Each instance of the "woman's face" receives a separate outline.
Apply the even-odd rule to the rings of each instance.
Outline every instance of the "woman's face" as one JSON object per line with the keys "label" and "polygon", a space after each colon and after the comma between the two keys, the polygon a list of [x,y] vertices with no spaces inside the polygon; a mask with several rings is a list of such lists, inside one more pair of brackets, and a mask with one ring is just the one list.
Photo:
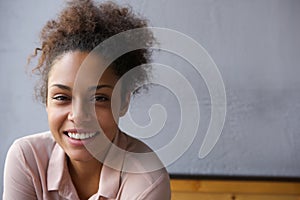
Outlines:
{"label": "woman's face", "polygon": [[48,121],[50,129],[56,141],[64,150],[71,160],[88,161],[94,158],[86,148],[86,144],[97,141],[96,138],[102,130],[107,138],[111,141],[119,129],[117,123],[114,119],[112,112],[112,104],[114,112],[121,112],[121,106],[120,89],[115,88],[113,101],[112,94],[118,79],[111,69],[107,69],[99,81],[98,72],[102,65],[101,59],[95,56],[89,59],[89,64],[86,65],[88,70],[82,71],[77,75],[82,63],[89,53],[85,52],[75,51],[64,54],[55,61],[49,74],[47,98],[47,104],[46,108],[48,115]]}

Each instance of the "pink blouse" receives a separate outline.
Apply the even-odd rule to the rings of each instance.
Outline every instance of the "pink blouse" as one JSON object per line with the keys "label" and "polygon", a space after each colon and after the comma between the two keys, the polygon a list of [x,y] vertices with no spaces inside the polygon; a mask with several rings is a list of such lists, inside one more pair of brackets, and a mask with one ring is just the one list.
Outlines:
{"label": "pink blouse", "polygon": [[[42,200],[58,200],[62,199],[79,200],[77,193],[71,179],[67,166],[66,155],[62,148],[55,142],[50,132],[46,132],[24,137],[15,141],[9,150],[7,155],[4,172],[4,187],[3,200],[32,200],[37,199]],[[170,199],[170,190],[169,177],[164,167],[155,171],[142,173],[132,173],[114,169],[104,165],[103,166],[100,177],[98,192],[88,199],[95,200],[101,198],[106,199],[131,200],[135,199],[164,200]],[[114,140],[114,144],[121,146],[126,150],[131,151],[142,146],[148,148],[145,144],[123,133],[119,133]],[[136,166],[143,167],[143,163],[138,160],[134,159],[129,162]]]}

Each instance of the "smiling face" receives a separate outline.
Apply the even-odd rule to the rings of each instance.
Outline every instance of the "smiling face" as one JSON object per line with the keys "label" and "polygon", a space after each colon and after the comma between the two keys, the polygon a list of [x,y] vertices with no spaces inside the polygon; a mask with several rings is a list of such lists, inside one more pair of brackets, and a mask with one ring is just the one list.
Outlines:
{"label": "smiling face", "polygon": [[[85,71],[80,71],[80,76],[77,76],[79,71],[83,68],[82,64],[84,60],[89,54],[85,52],[76,51],[63,54],[54,63],[49,74],[47,98],[47,104],[46,108],[48,115],[48,121],[50,129],[56,141],[64,150],[71,160],[86,161],[94,159],[90,153],[86,148],[86,144],[95,142],[102,131],[111,142],[118,131],[117,119],[115,122],[112,111],[112,104],[114,112],[121,112],[121,97],[119,88],[115,88],[118,78],[110,68],[105,71],[100,80],[98,75],[102,65],[100,59],[95,57],[90,59]],[[114,98],[112,98],[113,90],[114,90]]]}

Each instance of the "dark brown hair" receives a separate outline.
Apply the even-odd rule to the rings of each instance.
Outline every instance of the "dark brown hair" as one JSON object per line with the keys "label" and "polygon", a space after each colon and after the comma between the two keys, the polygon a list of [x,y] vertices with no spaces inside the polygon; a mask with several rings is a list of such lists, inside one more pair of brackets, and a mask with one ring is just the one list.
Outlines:
{"label": "dark brown hair", "polygon": [[[122,32],[133,29],[147,27],[147,20],[135,14],[129,6],[121,6],[111,2],[95,3],[91,0],[76,0],[68,2],[66,8],[62,10],[57,19],[49,20],[43,28],[40,34],[40,39],[41,47],[35,49],[35,54],[29,57],[29,62],[34,57],[38,57],[38,63],[32,71],[40,76],[40,81],[36,86],[36,96],[44,103],[46,103],[48,82],[48,77],[53,61],[66,52],[75,51],[90,52],[102,42],[110,37]],[[150,62],[151,51],[148,49],[139,49],[127,53],[116,59],[111,66],[116,74],[120,77],[130,70],[137,66]],[[129,91],[139,84],[147,80],[149,75],[147,65],[143,67],[139,67],[134,76],[129,78],[124,90]],[[146,44],[150,46],[154,41],[153,35],[150,31],[146,31],[143,38]]]}

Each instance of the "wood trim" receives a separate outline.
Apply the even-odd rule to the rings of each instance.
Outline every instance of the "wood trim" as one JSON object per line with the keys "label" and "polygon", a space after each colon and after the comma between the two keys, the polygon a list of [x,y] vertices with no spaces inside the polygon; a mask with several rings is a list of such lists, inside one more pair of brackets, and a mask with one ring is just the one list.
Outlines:
{"label": "wood trim", "polygon": [[171,179],[180,179],[180,180],[184,179],[193,180],[233,180],[252,181],[266,181],[285,182],[300,182],[300,177],[282,176],[252,176],[232,175],[198,175],[180,174],[170,174]]}
{"label": "wood trim", "polygon": [[238,180],[240,181],[234,180],[189,180],[171,179],[171,187],[172,193],[209,193],[220,194],[224,193],[237,194],[248,194],[279,195],[295,195],[300,196],[300,182],[282,182],[260,181],[244,181]]}

